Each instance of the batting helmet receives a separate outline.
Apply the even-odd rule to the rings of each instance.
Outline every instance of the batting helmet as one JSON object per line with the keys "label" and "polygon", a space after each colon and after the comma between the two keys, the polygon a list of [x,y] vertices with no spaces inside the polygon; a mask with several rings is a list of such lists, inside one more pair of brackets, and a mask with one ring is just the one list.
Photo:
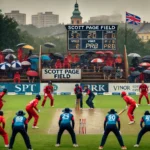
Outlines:
{"label": "batting helmet", "polygon": [[36,96],[36,99],[41,100],[41,97],[38,93]]}
{"label": "batting helmet", "polygon": [[3,92],[7,93],[7,89],[5,88],[4,87]]}
{"label": "batting helmet", "polygon": [[122,93],[121,91],[121,95],[122,97],[127,95],[127,94],[124,90]]}
{"label": "batting helmet", "polygon": [[4,111],[0,110],[0,116],[3,116],[3,112]]}
{"label": "batting helmet", "polygon": [[76,87],[80,85],[79,84],[75,84]]}
{"label": "batting helmet", "polygon": [[52,84],[52,81],[48,81],[48,84]]}

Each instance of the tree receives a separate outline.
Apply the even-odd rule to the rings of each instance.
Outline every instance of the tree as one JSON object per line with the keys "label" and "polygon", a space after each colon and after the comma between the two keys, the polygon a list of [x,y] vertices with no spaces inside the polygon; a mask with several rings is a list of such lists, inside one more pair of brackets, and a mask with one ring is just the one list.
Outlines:
{"label": "tree", "polygon": [[19,29],[17,28],[18,26],[17,22],[13,19],[3,15],[1,11],[0,12],[0,49],[2,50],[6,48],[13,48],[11,49],[15,48],[16,44],[20,43],[19,42]]}
{"label": "tree", "polygon": [[[127,46],[126,44],[127,49],[127,53],[137,53],[141,55],[145,55],[147,52],[145,48],[144,44],[135,32],[131,29],[127,29]],[[125,29],[123,28],[119,28],[118,30],[118,34],[117,39],[118,39],[117,43],[118,47],[118,51],[121,53],[123,53],[124,48],[125,34]]]}

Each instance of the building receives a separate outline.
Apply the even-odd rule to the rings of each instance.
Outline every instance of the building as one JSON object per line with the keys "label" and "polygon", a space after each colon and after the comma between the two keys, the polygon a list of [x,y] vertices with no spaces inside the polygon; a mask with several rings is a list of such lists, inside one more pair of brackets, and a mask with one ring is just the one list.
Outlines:
{"label": "building", "polygon": [[74,10],[72,14],[73,14],[71,18],[71,24],[74,25],[78,25],[82,24],[82,18],[80,14],[81,14],[79,10],[79,6],[77,2],[77,0],[74,6]]}
{"label": "building", "polygon": [[14,18],[14,21],[15,19],[17,23],[21,25],[25,25],[26,23],[26,14],[21,13],[17,10],[14,10],[9,13],[6,13],[4,14],[10,18]]}
{"label": "building", "polygon": [[113,14],[109,16],[107,15],[103,15],[91,17],[89,18],[91,19],[87,22],[90,24],[97,22],[111,22],[109,23],[113,22],[112,23],[116,22],[121,23],[122,21],[122,15],[120,14]]}
{"label": "building", "polygon": [[137,33],[139,37],[143,42],[148,42],[146,41],[150,40],[150,23],[144,21],[142,25],[137,32]]}
{"label": "building", "polygon": [[43,13],[39,13],[35,15],[32,15],[32,24],[37,27],[39,28],[53,26],[59,24],[59,15],[54,14],[51,12],[47,12]]}

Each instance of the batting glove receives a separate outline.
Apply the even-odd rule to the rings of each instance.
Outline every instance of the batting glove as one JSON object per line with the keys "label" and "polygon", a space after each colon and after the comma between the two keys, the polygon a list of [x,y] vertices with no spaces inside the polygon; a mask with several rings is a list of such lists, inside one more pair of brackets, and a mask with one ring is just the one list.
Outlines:
{"label": "batting glove", "polygon": [[38,110],[38,113],[40,113],[40,110]]}
{"label": "batting glove", "polygon": [[47,96],[46,92],[44,95],[45,96]]}
{"label": "batting glove", "polygon": [[138,104],[136,104],[136,108],[138,108]]}

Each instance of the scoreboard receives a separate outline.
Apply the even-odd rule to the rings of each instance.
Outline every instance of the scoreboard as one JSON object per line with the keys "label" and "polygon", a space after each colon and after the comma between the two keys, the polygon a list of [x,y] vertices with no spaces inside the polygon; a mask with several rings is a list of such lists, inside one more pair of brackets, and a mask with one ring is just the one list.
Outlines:
{"label": "scoreboard", "polygon": [[116,50],[117,46],[117,25],[66,25],[67,33],[68,50],[105,50]]}

